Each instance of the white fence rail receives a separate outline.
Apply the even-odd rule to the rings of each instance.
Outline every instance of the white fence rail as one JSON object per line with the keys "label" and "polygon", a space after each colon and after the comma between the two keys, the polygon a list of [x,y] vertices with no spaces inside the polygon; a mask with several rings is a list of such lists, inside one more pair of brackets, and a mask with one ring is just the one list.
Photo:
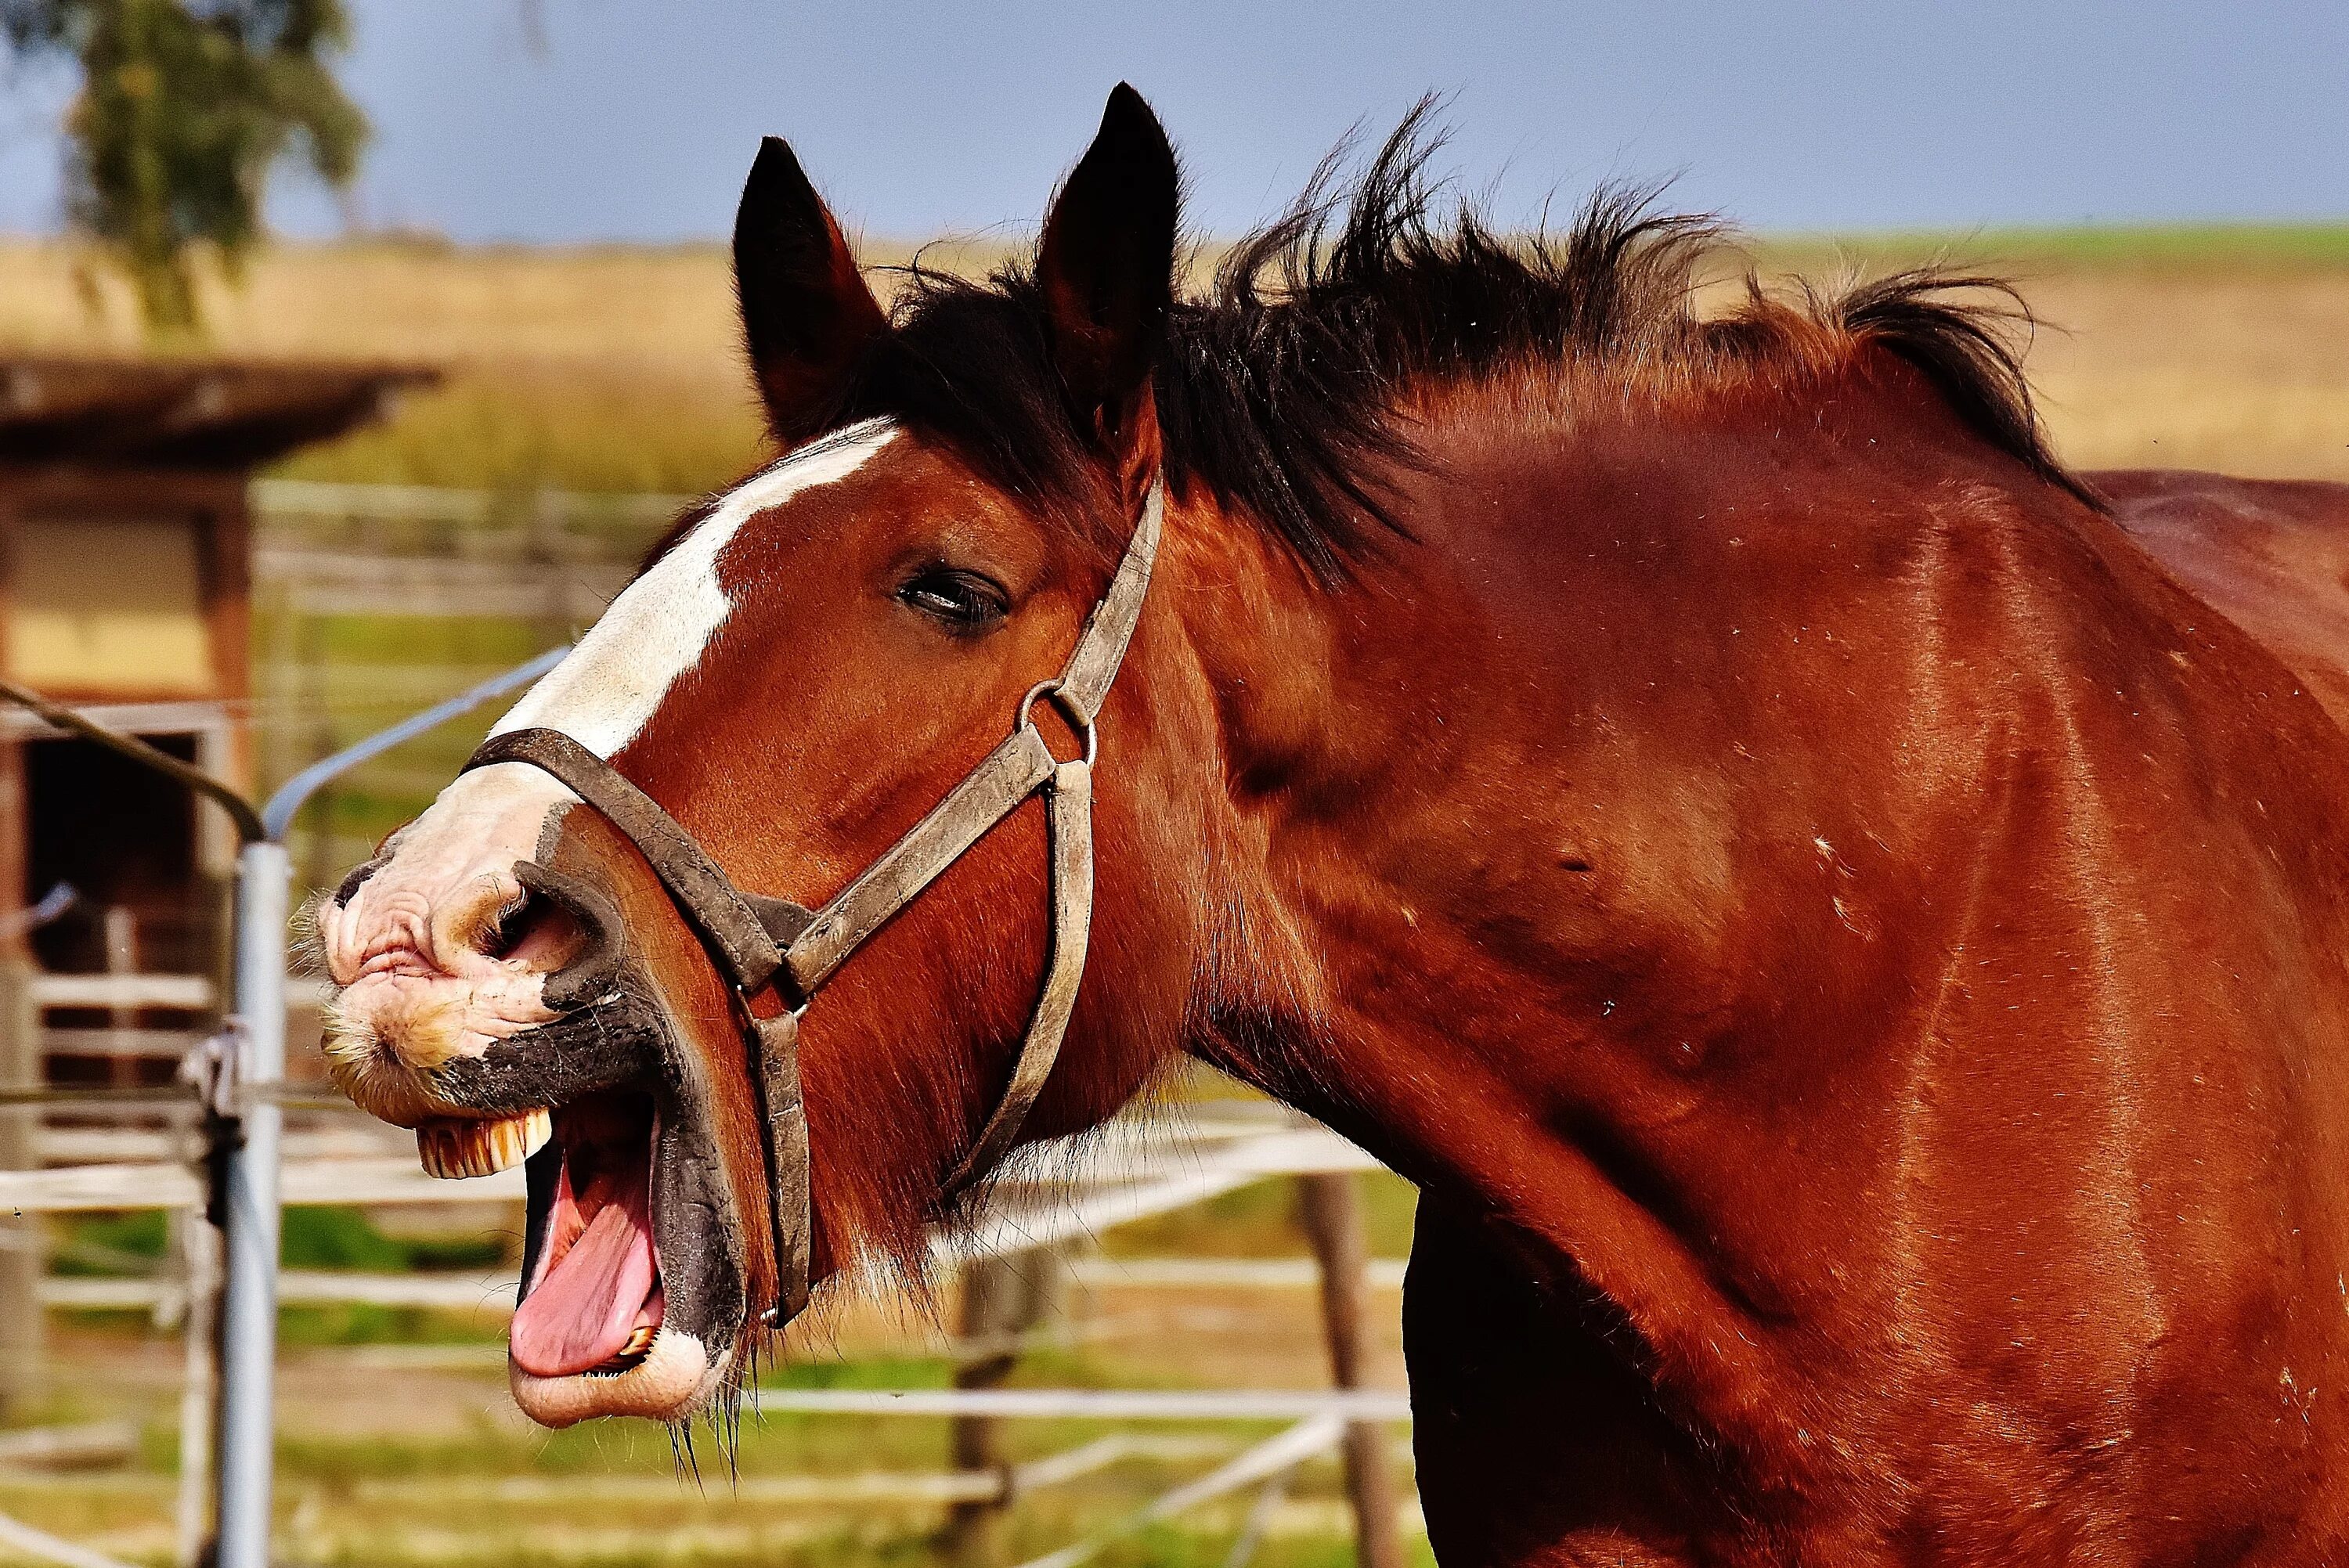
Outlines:
{"label": "white fence rail", "polygon": [[[946,1264],[1031,1250],[1181,1207],[1267,1177],[1377,1169],[1370,1156],[1328,1130],[1266,1118],[1272,1107],[1220,1107],[1184,1123],[1161,1116],[1123,1120],[1081,1144],[1037,1150],[974,1231],[934,1235],[933,1253]],[[1409,1423],[1408,1396],[1378,1388],[1184,1390],[970,1387],[914,1390],[762,1387],[756,1394],[761,1410],[810,1415],[942,1418],[962,1421],[1056,1419],[1174,1423],[1282,1422],[1284,1429],[1111,1526],[1034,1563],[1030,1568],[1076,1568],[1121,1536],[1254,1484],[1271,1501],[1297,1466],[1337,1449],[1350,1426]],[[787,1479],[773,1483],[800,1501],[1005,1504],[1023,1492],[1072,1480],[1141,1451],[1150,1439],[1117,1433],[1013,1469]],[[308,1152],[296,1143],[281,1167],[285,1203],[514,1202],[524,1196],[523,1171],[455,1181],[425,1177],[412,1155]],[[203,1201],[196,1173],[167,1160],[0,1172],[0,1204],[25,1212],[190,1206]],[[512,1274],[375,1275],[284,1270],[275,1280],[279,1305],[355,1304],[508,1315],[519,1285]],[[1285,1288],[1316,1282],[1319,1270],[1309,1260],[1085,1260],[1073,1269],[1086,1284]],[[39,1302],[48,1308],[136,1310],[178,1315],[186,1285],[167,1278],[56,1278],[42,1281]],[[0,1519],[0,1545],[68,1564],[106,1562],[85,1549]],[[139,1147],[131,1140],[168,1134],[96,1132],[92,1149]],[[1399,1264],[1376,1265],[1366,1284],[1400,1284]],[[307,1134],[363,1147],[379,1132]],[[545,1484],[522,1480],[494,1483],[499,1489]]]}
{"label": "white fence rail", "polygon": [[564,531],[660,528],[694,499],[672,494],[542,491],[514,493],[434,487],[263,480],[251,486],[252,506],[264,521],[327,521],[364,524],[388,521],[445,525],[478,531],[511,525],[518,518]]}
{"label": "white fence rail", "polygon": [[[1072,1198],[1061,1198],[1050,1187],[1017,1191],[969,1233],[941,1233],[933,1246],[943,1259],[1017,1253],[1180,1208],[1268,1176],[1379,1169],[1375,1160],[1335,1134],[1319,1128],[1280,1128],[1196,1141],[1176,1136],[1110,1139],[1084,1156],[1100,1171],[1125,1171],[1123,1178],[1101,1175],[1071,1184]],[[429,1177],[412,1156],[288,1158],[282,1167],[281,1189],[287,1205],[416,1205],[443,1202],[519,1202],[525,1196],[524,1172],[519,1165],[492,1176],[455,1180]],[[0,1171],[0,1210],[26,1213],[185,1208],[203,1202],[199,1175],[183,1163],[141,1161],[65,1166],[47,1170]],[[1030,1156],[1033,1171],[1075,1161],[1072,1152],[1047,1149]]]}
{"label": "white fence rail", "polygon": [[306,613],[591,621],[633,572],[638,558],[691,498],[657,494],[518,493],[279,480],[255,483],[251,495],[260,531],[254,558],[257,582],[284,593],[294,607]]}
{"label": "white fence rail", "polygon": [[[296,1305],[352,1305],[510,1315],[520,1287],[517,1275],[450,1274],[377,1274],[337,1271],[286,1270],[280,1274],[280,1301]],[[1068,1264],[1073,1281],[1081,1286],[1206,1290],[1308,1289],[1319,1284],[1318,1266],[1311,1258],[1078,1259]],[[67,1310],[155,1310],[174,1300],[178,1285],[163,1279],[61,1276],[43,1281],[39,1298],[45,1306]],[[1373,1289],[1400,1290],[1405,1268],[1402,1259],[1376,1259],[1370,1264],[1367,1282]]]}

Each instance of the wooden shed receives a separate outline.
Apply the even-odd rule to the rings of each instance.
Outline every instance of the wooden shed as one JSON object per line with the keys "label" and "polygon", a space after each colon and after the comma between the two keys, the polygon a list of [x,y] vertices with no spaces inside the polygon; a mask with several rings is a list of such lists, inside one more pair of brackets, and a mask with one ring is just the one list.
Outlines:
{"label": "wooden shed", "polygon": [[[86,358],[0,354],[0,674],[78,706],[248,788],[252,781],[251,578],[247,491],[252,470],[305,444],[333,438],[377,417],[398,390],[431,381],[431,372],[404,366]],[[233,840],[215,810],[197,807],[175,786],[88,742],[57,737],[9,709],[0,763],[0,952],[30,965],[51,1057],[78,1057],[119,1078],[167,1051],[169,1031],[146,1028],[210,1011],[220,877],[234,855]],[[141,1049],[138,1036],[165,1036]]]}

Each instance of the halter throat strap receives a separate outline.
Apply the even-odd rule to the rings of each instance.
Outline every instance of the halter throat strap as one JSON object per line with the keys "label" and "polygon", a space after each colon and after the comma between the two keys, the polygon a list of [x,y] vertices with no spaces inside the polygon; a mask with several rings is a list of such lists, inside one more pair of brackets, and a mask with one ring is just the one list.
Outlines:
{"label": "halter throat strap", "polygon": [[[797,1065],[797,1018],[852,954],[1032,795],[1044,794],[1049,823],[1052,916],[1045,979],[1004,1094],[945,1188],[949,1197],[979,1179],[1011,1148],[1055,1061],[1076,998],[1089,940],[1093,886],[1091,799],[1098,715],[1121,666],[1147,593],[1163,524],[1164,479],[1154,478],[1123,556],[1059,675],[1029,690],[1006,738],[922,819],[820,909],[744,892],[661,806],[595,753],[559,730],[536,727],[492,735],[467,762],[466,770],[512,761],[535,767],[564,783],[636,846],[736,993],[753,1083],[758,1085],[778,1272],[778,1301],[768,1321],[786,1322],[804,1306],[810,1286],[812,1228],[806,1130]],[[1055,705],[1082,740],[1084,756],[1066,763],[1055,758],[1032,717],[1038,701]]]}

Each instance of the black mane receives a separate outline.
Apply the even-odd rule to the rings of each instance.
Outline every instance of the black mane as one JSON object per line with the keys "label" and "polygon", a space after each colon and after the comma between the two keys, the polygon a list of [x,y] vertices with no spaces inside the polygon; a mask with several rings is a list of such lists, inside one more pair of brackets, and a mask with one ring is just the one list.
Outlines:
{"label": "black mane", "polygon": [[[1425,103],[1405,119],[1350,189],[1339,187],[1334,153],[1284,216],[1240,242],[1222,263],[1207,295],[1176,304],[1153,378],[1169,485],[1179,496],[1201,486],[1226,508],[1253,515],[1318,578],[1335,583],[1384,533],[1402,531],[1371,476],[1383,466],[1423,464],[1401,407],[1421,379],[1480,377],[1545,363],[1683,385],[1817,361],[1821,340],[1879,346],[1919,369],[1979,436],[2093,505],[2098,500],[2060,465],[2045,442],[2008,327],[2029,317],[2000,280],[1922,268],[1791,303],[1766,294],[1752,278],[1741,308],[1701,318],[1692,302],[1703,263],[1726,238],[1712,218],[1657,212],[1652,190],[1601,187],[1565,232],[1510,242],[1465,204],[1444,220],[1425,169],[1441,139],[1428,135]],[[875,346],[838,411],[838,422],[885,414],[946,438],[1006,488],[1051,505],[1083,494],[1088,455],[1067,412],[1048,348],[1032,262],[1004,268],[983,284],[912,265],[892,312],[894,330]]]}

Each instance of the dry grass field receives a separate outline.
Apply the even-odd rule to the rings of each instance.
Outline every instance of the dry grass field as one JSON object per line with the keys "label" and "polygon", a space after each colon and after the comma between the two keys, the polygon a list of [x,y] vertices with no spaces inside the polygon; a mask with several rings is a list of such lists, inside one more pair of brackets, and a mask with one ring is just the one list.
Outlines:
{"label": "dry grass field", "polygon": [[[756,457],[759,430],[737,356],[726,260],[721,247],[460,250],[419,242],[285,247],[256,258],[240,289],[209,288],[210,348],[233,354],[416,360],[444,368],[443,387],[409,399],[388,425],[296,459],[286,471],[301,477],[515,489],[695,491],[723,481]],[[2081,466],[2206,466],[2260,475],[2349,478],[2349,229],[2085,232],[1770,242],[1758,252],[1763,269],[1830,276],[1848,264],[1877,271],[1940,253],[2014,277],[2043,323],[2028,358],[2062,449]],[[139,335],[124,291],[54,244],[0,241],[0,348],[137,350]],[[985,263],[986,250],[935,246],[925,259],[947,268]],[[906,247],[874,244],[872,260],[901,261]]]}

